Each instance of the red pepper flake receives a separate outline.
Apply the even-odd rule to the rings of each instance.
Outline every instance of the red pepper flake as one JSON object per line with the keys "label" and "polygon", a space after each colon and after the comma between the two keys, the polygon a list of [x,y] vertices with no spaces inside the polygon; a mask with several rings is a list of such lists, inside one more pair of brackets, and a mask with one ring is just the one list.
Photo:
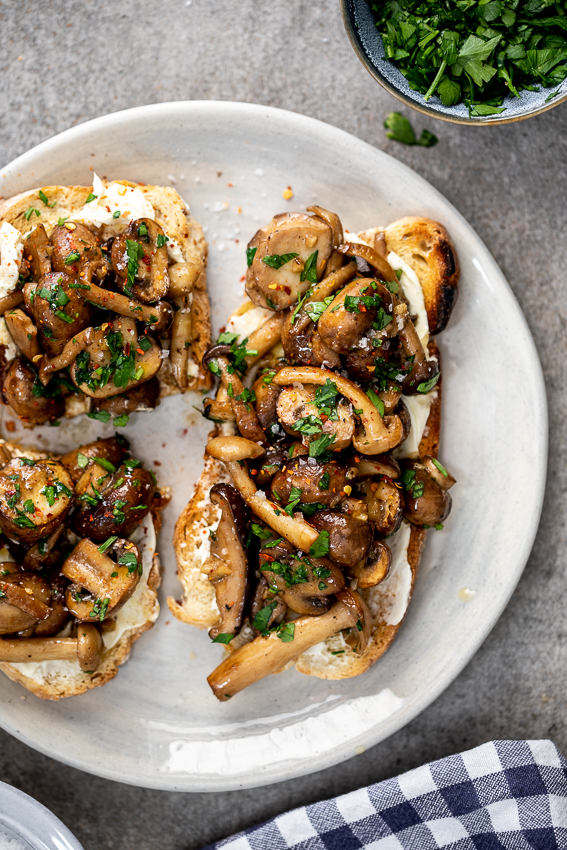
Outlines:
{"label": "red pepper flake", "polygon": [[[137,347],[136,351],[138,354],[143,355],[144,353],[142,349],[138,348]],[[130,345],[130,343],[129,342],[128,345],[128,349]]]}
{"label": "red pepper flake", "polygon": [[[131,346],[131,342],[127,342],[125,348],[125,355],[128,356],[130,355]],[[137,349],[138,351],[140,350],[138,349]]]}
{"label": "red pepper flake", "polygon": [[161,466],[161,462],[160,462],[156,460],[153,461],[154,465],[159,466]]}
{"label": "red pepper flake", "polygon": [[234,184],[229,182],[228,184],[227,182],[227,186],[229,187],[233,187],[234,185]]}
{"label": "red pepper flake", "polygon": [[246,278],[245,274],[244,276],[243,274],[240,279],[240,282],[245,282]]}

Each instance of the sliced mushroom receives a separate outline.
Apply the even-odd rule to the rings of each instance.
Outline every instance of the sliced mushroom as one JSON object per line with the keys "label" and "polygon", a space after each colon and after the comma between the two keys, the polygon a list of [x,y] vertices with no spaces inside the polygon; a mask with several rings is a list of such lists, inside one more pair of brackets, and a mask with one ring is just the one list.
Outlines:
{"label": "sliced mushroom", "polygon": [[155,409],[159,403],[160,389],[159,377],[155,376],[140,385],[136,385],[129,390],[118,395],[96,400],[95,405],[96,411],[105,410],[114,417],[130,414],[136,412],[150,411]]}
{"label": "sliced mushroom", "polygon": [[366,559],[355,565],[349,568],[349,573],[356,578],[358,589],[366,589],[376,586],[386,579],[390,572],[392,560],[392,555],[391,551],[387,545],[381,541],[374,541],[371,546]]}
{"label": "sliced mushroom", "polygon": [[318,330],[324,343],[337,353],[347,353],[372,331],[374,338],[379,337],[378,331],[373,327],[380,313],[380,325],[386,333],[397,330],[392,318],[385,324],[387,318],[393,316],[394,302],[391,294],[382,283],[366,278],[357,278],[339,293],[322,315],[318,323]]}
{"label": "sliced mushroom", "polygon": [[214,640],[219,634],[236,634],[241,628],[249,595],[252,566],[248,557],[246,540],[248,532],[249,514],[243,499],[235,488],[226,484],[217,484],[212,487],[210,494],[211,502],[221,508],[222,512],[220,522],[211,545],[211,558],[219,560],[228,569],[228,573],[219,578],[210,577],[214,582],[217,605],[221,616],[220,623],[212,628],[209,633]]}
{"label": "sliced mushroom", "polygon": [[115,468],[119,467],[125,457],[129,442],[124,438],[118,435],[111,438],[102,439],[83,445],[61,457],[61,462],[67,470],[73,481],[77,482],[95,459],[100,458],[108,462]]}
{"label": "sliced mushroom", "polygon": [[94,260],[100,263],[101,276],[104,277],[100,241],[84,224],[69,222],[62,225],[57,225],[50,236],[53,247],[51,259],[55,272],[66,273],[77,276],[86,264]]}
{"label": "sliced mushroom", "polygon": [[39,621],[47,618],[51,614],[51,609],[48,605],[51,593],[49,586],[45,580],[33,573],[12,572],[6,576],[5,564],[0,564],[0,634],[10,634],[25,630]]}
{"label": "sliced mushroom", "polygon": [[156,487],[154,477],[135,460],[126,460],[113,474],[103,471],[104,477],[96,494],[92,495],[87,491],[83,497],[81,506],[73,516],[73,527],[80,536],[87,536],[98,542],[106,541],[111,536],[128,537],[140,524],[151,509]]}
{"label": "sliced mushroom", "polygon": [[65,413],[64,399],[59,395],[54,395],[48,391],[44,393],[36,372],[32,368],[23,357],[16,357],[9,365],[4,379],[3,390],[3,396],[5,404],[10,405],[16,414],[23,420],[35,425],[57,420]]}
{"label": "sliced mushroom", "polygon": [[403,473],[401,479],[404,485],[404,517],[411,523],[421,526],[435,526],[443,522],[449,514],[452,506],[451,494],[445,489],[441,489],[429,472],[427,467],[419,461],[405,461],[403,465]]}
{"label": "sliced mushroom", "polygon": [[31,545],[41,538],[49,536],[66,517],[72,505],[73,484],[64,466],[57,461],[49,460],[37,460],[31,463],[16,457],[0,471],[0,528],[8,535],[23,543]]}
{"label": "sliced mushroom", "polygon": [[37,328],[27,314],[22,309],[15,309],[5,313],[5,321],[9,332],[17,346],[28,360],[34,362],[40,358],[43,353],[38,340],[38,335]]}
{"label": "sliced mushroom", "polygon": [[93,313],[92,307],[82,297],[81,284],[69,274],[62,272],[53,272],[44,276],[37,285],[33,302],[33,316],[37,327],[42,348],[49,357],[60,355],[68,340],[92,323]]}
{"label": "sliced mushroom", "polygon": [[382,537],[389,537],[399,529],[403,518],[403,511],[404,507],[401,489],[387,479],[369,480],[360,483],[359,488],[365,494],[368,508],[368,518],[375,525],[376,533]]}
{"label": "sliced mushroom", "polygon": [[36,282],[52,271],[51,256],[52,247],[47,235],[44,225],[40,224],[34,228],[24,243],[24,258],[29,264],[29,276]]}
{"label": "sliced mushroom", "polygon": [[[277,401],[277,412],[279,420],[287,432],[294,435],[301,433],[303,441],[306,446],[324,435],[331,437],[332,441],[329,445],[329,450],[339,451],[347,447],[352,441],[355,431],[355,424],[353,415],[349,407],[340,403],[336,405],[335,412],[336,418],[328,417],[323,421],[315,404],[316,394],[314,386],[300,384],[296,386],[283,389]],[[283,372],[287,374],[286,369],[282,369],[274,379],[274,383],[281,384],[278,376]],[[324,373],[331,379],[335,378],[335,373],[328,372]],[[316,372],[323,371],[315,368]],[[314,367],[302,367],[308,369]]]}
{"label": "sliced mushroom", "polygon": [[[358,451],[368,455],[381,454],[400,444],[404,436],[403,426],[398,416],[393,416],[382,418],[374,405],[363,391],[353,383],[339,374],[312,367],[284,367],[274,377],[274,382],[279,385],[286,386],[296,383],[311,384],[322,386],[330,379],[335,383],[339,392],[349,400],[355,410],[360,410],[361,425],[352,440],[354,448]],[[278,415],[281,397],[278,403]]]}
{"label": "sliced mushroom", "polygon": [[70,372],[73,383],[87,396],[98,399],[111,397],[138,386],[154,377],[160,369],[162,362],[161,349],[156,340],[147,336],[138,337],[136,322],[132,319],[118,317],[113,322],[103,326],[95,332],[93,341],[76,357]]}
{"label": "sliced mushroom", "polygon": [[356,627],[361,617],[357,602],[352,602],[355,595],[352,591],[341,591],[341,597],[328,612],[316,617],[306,616],[300,617],[288,625],[288,634],[292,634],[293,640],[282,640],[280,636],[283,632],[273,631],[266,637],[260,636],[233,651],[208,677],[208,682],[215,696],[221,701],[225,701],[266,676],[279,671],[289,663],[297,659],[303,652],[344,629]]}
{"label": "sliced mushroom", "polygon": [[66,605],[70,612],[79,620],[89,622],[96,620],[102,621],[119,610],[132,595],[139,581],[142,570],[141,556],[137,547],[128,540],[117,538],[102,546],[98,546],[87,538],[83,538],[65,561],[60,572],[71,582],[66,592]]}
{"label": "sliced mushroom", "polygon": [[299,296],[309,288],[310,282],[305,272],[305,265],[314,264],[313,270],[319,280],[332,251],[333,235],[332,228],[320,218],[301,213],[290,213],[275,216],[271,223],[256,234],[249,246],[257,248],[246,278],[246,292],[256,305],[279,311],[287,308],[297,300]]}
{"label": "sliced mushroom", "polygon": [[167,242],[163,229],[153,220],[146,218],[132,220],[126,230],[114,239],[111,254],[113,267],[116,273],[119,286],[128,295],[137,298],[147,304],[159,301],[167,295],[169,287]]}
{"label": "sliced mushroom", "polygon": [[326,531],[329,535],[329,557],[338,564],[350,567],[358,563],[366,556],[372,540],[372,527],[361,520],[330,510],[323,510],[314,514],[310,519],[311,524],[320,531]]}
{"label": "sliced mushroom", "polygon": [[344,494],[344,487],[347,481],[347,468],[336,461],[319,462],[314,458],[302,456],[289,460],[281,470],[276,473],[271,483],[271,498],[283,505],[288,505],[299,489],[301,493],[300,500],[301,504],[309,504],[318,503],[332,507],[336,506]]}
{"label": "sliced mushroom", "polygon": [[37,662],[59,660],[78,661],[82,670],[86,672],[95,672],[101,660],[103,647],[102,638],[97,628],[93,625],[83,625],[78,626],[77,638],[42,638],[38,637],[9,639],[5,638],[0,640],[0,661],[14,663]]}

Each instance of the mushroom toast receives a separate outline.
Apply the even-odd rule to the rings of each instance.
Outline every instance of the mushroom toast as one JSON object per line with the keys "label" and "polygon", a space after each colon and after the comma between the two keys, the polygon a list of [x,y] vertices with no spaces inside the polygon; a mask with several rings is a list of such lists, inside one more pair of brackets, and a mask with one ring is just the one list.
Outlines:
{"label": "mushroom toast", "polygon": [[134,642],[155,623],[159,612],[157,591],[161,578],[155,538],[160,525],[160,512],[167,499],[157,490],[155,475],[129,454],[127,441],[120,436],[97,440],[59,457],[47,456],[0,440],[0,670],[40,697],[56,700],[81,693],[110,681],[128,657]]}
{"label": "mushroom toast", "polygon": [[430,336],[444,330],[456,299],[459,271],[456,252],[443,226],[424,218],[409,218],[356,235],[344,232],[337,214],[312,206],[306,212],[278,215],[248,244],[247,301],[229,320],[226,328],[202,362],[220,380],[216,398],[205,400],[205,415],[217,424],[207,446],[206,466],[194,496],[178,520],[174,540],[183,592],[182,601],[168,600],[169,607],[180,620],[208,629],[213,642],[224,644],[230,653],[207,679],[218,700],[226,700],[263,677],[295,662],[298,671],[332,679],[355,676],[369,668],[391,644],[407,610],[428,528],[440,529],[451,508],[452,476],[437,459],[441,400],[440,359]]}
{"label": "mushroom toast", "polygon": [[201,227],[192,217],[175,189],[117,181],[107,184],[94,175],[92,187],[46,186],[0,202],[0,322],[0,360],[3,401],[30,427],[85,412],[106,423],[113,416],[117,425],[126,425],[130,412],[153,409],[163,395],[211,387],[211,375],[201,368],[201,359],[210,342],[209,306],[206,288],[207,247]]}

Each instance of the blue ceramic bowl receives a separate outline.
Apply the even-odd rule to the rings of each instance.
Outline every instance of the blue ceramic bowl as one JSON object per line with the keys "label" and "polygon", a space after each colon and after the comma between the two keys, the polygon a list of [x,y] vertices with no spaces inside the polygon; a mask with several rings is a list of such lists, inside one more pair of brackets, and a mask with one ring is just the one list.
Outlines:
{"label": "blue ceramic bowl", "polygon": [[444,106],[435,94],[427,103],[423,95],[410,89],[408,82],[399,69],[386,59],[382,39],[378,32],[367,0],[341,0],[342,12],[345,28],[355,52],[362,63],[377,82],[393,95],[408,106],[423,113],[449,122],[481,126],[508,123],[524,119],[548,110],[567,100],[567,79],[561,84],[558,95],[547,102],[547,98],[557,87],[542,89],[538,92],[522,91],[519,98],[508,97],[502,105],[507,108],[503,113],[489,117],[471,118],[465,105],[459,104],[449,107]]}
{"label": "blue ceramic bowl", "polygon": [[12,844],[19,850],[20,846],[30,850],[83,850],[82,846],[62,822],[45,807],[28,795],[7,784],[0,782],[0,847],[7,844],[10,848]]}

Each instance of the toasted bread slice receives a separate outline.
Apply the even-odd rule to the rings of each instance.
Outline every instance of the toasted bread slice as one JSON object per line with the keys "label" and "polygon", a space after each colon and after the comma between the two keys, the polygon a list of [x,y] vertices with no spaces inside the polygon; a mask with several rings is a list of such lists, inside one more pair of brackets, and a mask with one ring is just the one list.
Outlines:
{"label": "toasted bread slice", "polygon": [[[362,593],[374,616],[374,629],[367,648],[361,656],[351,650],[340,633],[302,654],[296,661],[296,667],[301,672],[322,678],[339,679],[359,675],[375,663],[392,643],[402,623],[412,595],[428,530],[404,523],[400,530],[386,542],[395,548],[394,559],[398,566],[383,583]],[[205,467],[193,497],[178,519],[175,532],[174,545],[178,563],[178,576],[183,588],[182,600],[168,599],[169,608],[178,619],[200,628],[209,628],[219,622],[214,587],[200,569],[210,553],[209,530],[214,531],[220,519],[220,509],[210,503],[208,496],[212,484],[229,480],[221,462],[205,456]],[[442,225],[427,219],[417,218],[404,218],[385,229],[388,252],[393,251],[415,272],[422,286],[427,317],[432,333],[438,333],[446,324],[456,299],[459,272],[457,259],[450,238]],[[440,436],[442,379],[430,394],[431,402],[418,449],[412,455],[437,457]],[[374,237],[385,232],[383,227],[359,233],[357,237],[374,247]],[[429,356],[440,359],[436,343],[429,342]],[[425,233],[431,248],[428,254],[420,243],[425,240]],[[420,250],[424,258],[419,261],[412,255]],[[440,259],[444,253],[450,258],[443,264]],[[411,227],[411,222],[419,222],[419,229]],[[404,242],[404,233],[412,242]]]}
{"label": "toasted bread slice", "polygon": [[[27,690],[44,699],[56,700],[81,694],[107,683],[117,675],[119,667],[128,660],[133,645],[145,631],[152,628],[158,617],[160,609],[157,592],[161,582],[161,570],[159,556],[156,550],[156,536],[161,526],[161,510],[168,500],[166,496],[158,509],[153,510],[130,537],[141,550],[143,573],[133,595],[109,622],[110,628],[103,632],[103,650],[102,659],[96,671],[91,674],[82,671],[78,661],[46,661],[38,663],[18,663],[0,662],[0,670],[9,678],[24,686]],[[5,445],[14,457],[22,456],[34,459],[46,458],[46,454],[0,440],[0,445]],[[1,549],[2,560],[11,560],[7,550]]]}
{"label": "toasted bread slice", "polygon": [[358,234],[373,247],[373,239],[378,235],[384,233],[388,252],[395,252],[418,276],[423,292],[430,333],[436,335],[445,329],[457,299],[460,270],[458,256],[451,238],[443,225],[430,219],[422,217],[405,217],[384,228],[377,228]]}
{"label": "toasted bread slice", "polygon": [[[174,188],[138,184],[119,180],[113,181],[139,190],[154,208],[156,221],[179,247],[184,261],[199,268],[191,306],[192,338],[188,368],[188,390],[208,390],[211,386],[211,375],[202,369],[202,356],[210,344],[210,310],[206,284],[207,245],[201,226],[191,215],[187,205]],[[84,206],[94,187],[74,186],[48,186],[30,190],[5,200],[0,200],[0,226],[5,220],[25,235],[39,224],[43,224],[49,236],[60,219],[68,217]],[[180,389],[174,379],[170,359],[166,358],[158,374],[160,385],[160,397],[187,391]],[[101,231],[104,240],[124,230],[128,222],[119,219],[116,224],[103,224]],[[73,396],[72,401],[67,407],[66,416],[73,416],[85,411],[85,405],[78,404]],[[40,190],[47,199],[47,205],[39,196]],[[89,410],[89,399],[81,398]],[[103,181],[103,186],[108,187],[111,181]]]}

